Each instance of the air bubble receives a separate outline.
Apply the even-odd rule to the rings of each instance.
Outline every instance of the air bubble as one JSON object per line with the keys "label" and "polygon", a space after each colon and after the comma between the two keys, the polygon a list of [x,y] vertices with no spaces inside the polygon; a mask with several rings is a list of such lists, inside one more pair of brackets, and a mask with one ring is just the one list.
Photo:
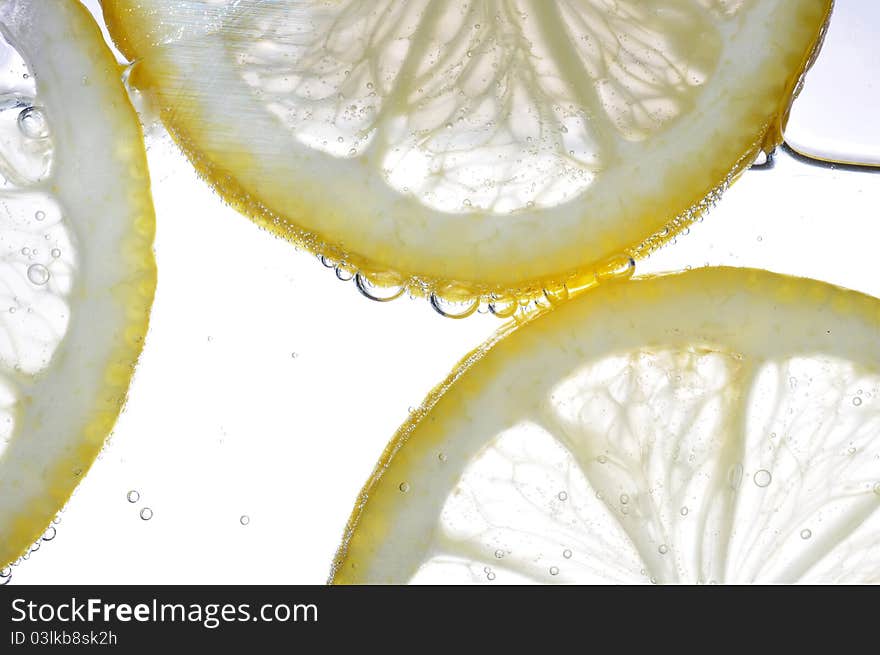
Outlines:
{"label": "air bubble", "polygon": [[567,300],[569,297],[569,291],[566,285],[563,284],[558,286],[544,288],[543,293],[545,297],[550,303],[555,305],[560,304]]}
{"label": "air bubble", "polygon": [[554,566],[550,567],[549,571],[551,575],[555,576],[559,574],[559,570],[557,566]]}
{"label": "air bubble", "polygon": [[442,452],[438,454],[438,460],[445,463],[448,459],[446,454]]}
{"label": "air bubble", "polygon": [[51,254],[53,258],[59,258],[62,254],[60,249],[56,248],[55,248],[51,250]]}
{"label": "air bubble", "polygon": [[126,499],[131,503],[137,503],[140,498],[140,493],[136,490],[130,490],[126,495]]}
{"label": "air bubble", "polygon": [[771,483],[772,479],[772,474],[765,469],[761,469],[755,473],[753,478],[754,482],[757,486],[762,488],[766,487]]}
{"label": "air bubble", "polygon": [[52,541],[56,536],[57,532],[54,526],[50,525],[44,532],[41,538],[43,542],[44,541]]}
{"label": "air bubble", "polygon": [[560,491],[557,496],[560,501],[566,501],[568,497],[568,493],[564,491]]}
{"label": "air bubble", "polygon": [[32,264],[27,270],[27,276],[31,283],[39,286],[44,285],[48,282],[50,275],[49,271],[43,264]]}
{"label": "air bubble", "polygon": [[402,283],[380,282],[368,279],[362,272],[355,275],[355,283],[361,294],[370,299],[379,302],[387,302],[395,299],[402,295],[406,288]]}
{"label": "air bubble", "polygon": [[486,574],[488,580],[492,581],[493,580],[497,577],[496,576],[494,572],[490,571]]}
{"label": "air bubble", "polygon": [[567,549],[563,551],[563,557],[567,559],[570,559],[572,556],[572,551],[568,549]]}
{"label": "air bubble", "polygon": [[250,523],[250,519],[248,515],[242,515],[239,520],[239,521],[242,526],[246,526]]}
{"label": "air bubble", "polygon": [[490,312],[494,315],[500,318],[507,318],[515,314],[519,307],[517,300],[513,298],[503,297],[494,297],[488,306]]}
{"label": "air bubble", "polygon": [[349,281],[353,279],[356,273],[355,269],[349,265],[344,263],[340,263],[340,264],[336,266],[335,271],[336,277],[340,280],[345,282]]}
{"label": "air bubble", "polygon": [[18,116],[18,126],[23,135],[32,139],[43,139],[49,137],[49,131],[47,122],[43,110],[37,107],[29,107],[22,110]]}
{"label": "air bubble", "polygon": [[474,298],[469,300],[458,302],[445,299],[432,292],[430,298],[430,304],[433,309],[442,316],[447,318],[460,319],[470,316],[478,309],[480,303],[479,298]]}
{"label": "air bubble", "polygon": [[689,511],[688,507],[684,506],[680,508],[680,515],[683,516],[687,516],[689,512]]}
{"label": "air bubble", "polygon": [[43,221],[46,217],[45,211],[39,210],[35,212],[34,217],[37,221]]}
{"label": "air bubble", "polygon": [[142,520],[147,521],[153,517],[153,512],[151,508],[146,507],[140,510],[139,516]]}
{"label": "air bubble", "polygon": [[607,463],[608,459],[606,455],[600,455],[597,459],[598,463],[603,464]]}
{"label": "air bubble", "polygon": [[405,493],[406,493],[410,490],[410,486],[409,483],[405,482],[401,482],[398,488],[399,488],[400,492]]}
{"label": "air bubble", "polygon": [[858,397],[853,397],[852,402],[853,406],[860,406],[862,403],[862,399]]}
{"label": "air bubble", "polygon": [[619,499],[621,504],[625,505],[625,504],[629,503],[630,497],[626,494],[621,494]]}
{"label": "air bubble", "polygon": [[805,540],[810,538],[812,535],[812,533],[810,529],[803,529],[800,533],[800,537]]}
{"label": "air bubble", "polygon": [[494,554],[497,559],[501,559],[504,557],[505,553],[502,549],[497,549]]}
{"label": "air bubble", "polygon": [[662,555],[664,555],[668,553],[669,549],[667,545],[665,544],[661,544],[658,548],[658,552]]}

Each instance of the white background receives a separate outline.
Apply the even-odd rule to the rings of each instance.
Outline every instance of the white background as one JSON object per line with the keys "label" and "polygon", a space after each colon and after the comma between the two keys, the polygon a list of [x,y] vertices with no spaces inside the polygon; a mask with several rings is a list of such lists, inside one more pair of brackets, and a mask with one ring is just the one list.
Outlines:
{"label": "white background", "polygon": [[[226,206],[194,174],[159,127],[146,126],[158,229],[155,249],[160,277],[149,334],[126,408],[108,445],[63,513],[55,538],[14,569],[13,583],[323,583],[356,495],[396,427],[458,360],[500,325],[500,320],[479,314],[463,321],[443,320],[422,300],[401,299],[384,305],[366,300],[312,257],[265,233]],[[813,167],[779,152],[774,169],[748,171],[704,222],[636,268],[639,274],[719,263],[754,266],[826,280],[880,296],[880,264],[877,253],[880,174]],[[145,506],[155,513],[148,522],[138,516]],[[125,495],[136,489],[141,500],[130,504]]]}

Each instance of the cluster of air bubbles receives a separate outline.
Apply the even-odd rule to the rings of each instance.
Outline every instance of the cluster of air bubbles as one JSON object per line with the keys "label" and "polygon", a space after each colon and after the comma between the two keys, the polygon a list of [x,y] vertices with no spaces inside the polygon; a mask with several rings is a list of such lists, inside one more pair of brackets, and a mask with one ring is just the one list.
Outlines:
{"label": "cluster of air bubbles", "polygon": [[[132,489],[126,493],[126,499],[128,502],[133,504],[138,502],[141,498],[140,493],[136,490]],[[153,516],[153,510],[148,507],[143,507],[139,512],[139,517],[145,521],[149,521]]]}
{"label": "cluster of air bubbles", "polygon": [[496,574],[492,571],[491,567],[486,566],[485,568],[484,566],[484,572],[486,576],[486,577],[489,581],[493,581],[496,577]]}

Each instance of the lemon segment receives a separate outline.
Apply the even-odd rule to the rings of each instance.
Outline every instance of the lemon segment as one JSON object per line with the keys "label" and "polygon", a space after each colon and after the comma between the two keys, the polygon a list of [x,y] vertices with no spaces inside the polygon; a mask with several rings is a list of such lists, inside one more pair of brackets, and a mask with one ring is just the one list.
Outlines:
{"label": "lemon segment", "polygon": [[120,79],[120,71],[89,14],[78,2],[58,1],[0,0],[0,23],[3,33],[0,54],[4,59],[0,108],[0,279],[0,461],[0,567],[26,552],[56,515],[100,451],[125,400],[128,384],[145,335],[156,279],[152,248],[154,220],[140,126]]}
{"label": "lemon segment", "polygon": [[111,35],[132,64],[130,82],[158,106],[165,123],[203,176],[233,205],[276,234],[367,274],[379,273],[416,292],[443,294],[456,301],[475,296],[530,297],[590,273],[606,259],[645,255],[703,212],[757,153],[778,143],[792,95],[818,43],[831,0],[685,0],[604,2],[599,0],[480,2],[457,0],[302,2],[139,0],[105,0],[102,5]]}
{"label": "lemon segment", "polygon": [[880,300],[821,283],[748,269],[709,268],[603,286],[502,334],[464,360],[390,443],[358,499],[333,566],[333,583],[459,583],[566,582],[570,583],[873,582],[880,580],[880,442],[876,437],[880,421]]}

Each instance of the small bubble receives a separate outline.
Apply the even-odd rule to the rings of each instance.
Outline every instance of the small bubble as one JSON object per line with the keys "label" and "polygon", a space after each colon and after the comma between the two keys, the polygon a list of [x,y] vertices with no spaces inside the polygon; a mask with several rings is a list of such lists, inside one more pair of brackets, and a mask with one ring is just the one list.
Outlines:
{"label": "small bubble", "polygon": [[49,137],[49,131],[47,122],[42,109],[35,107],[29,107],[22,110],[18,116],[18,126],[23,135],[32,139],[43,139]]}
{"label": "small bubble", "polygon": [[800,533],[801,538],[805,540],[810,538],[812,535],[812,533],[810,529],[803,529]]}
{"label": "small bubble", "polygon": [[31,283],[38,285],[44,285],[48,282],[50,275],[49,271],[43,264],[33,264],[27,268],[27,276]]}
{"label": "small bubble", "polygon": [[466,198],[463,201],[463,206],[468,208],[472,207],[472,202],[470,199]]}
{"label": "small bubble", "polygon": [[557,496],[560,501],[563,501],[567,500],[568,496],[567,492],[563,491],[560,491]]}
{"label": "small bubble", "polygon": [[34,216],[37,221],[43,221],[46,217],[45,211],[39,210],[35,212]]}
{"label": "small bubble", "polygon": [[568,549],[567,549],[563,551],[563,557],[567,559],[570,559],[572,556],[572,551]]}
{"label": "small bubble", "polygon": [[150,508],[146,507],[141,510],[139,514],[141,519],[145,521],[150,520],[153,516],[153,512]]}
{"label": "small bubble", "polygon": [[753,478],[754,482],[757,486],[762,488],[766,487],[771,483],[772,479],[772,474],[765,469],[761,469],[755,473]]}
{"label": "small bubble", "polygon": [[406,493],[410,490],[410,486],[409,483],[405,482],[401,482],[398,487],[401,493]]}
{"label": "small bubble", "polygon": [[344,137],[340,136],[337,138],[337,142],[340,143],[344,143]]}
{"label": "small bubble", "polygon": [[680,508],[680,515],[683,516],[687,516],[689,512],[689,511],[688,507],[684,506]]}
{"label": "small bubble", "polygon": [[505,553],[502,549],[497,549],[494,554],[497,559],[501,559],[504,557]]}
{"label": "small bubble", "polygon": [[621,494],[619,499],[621,504],[624,504],[622,505],[628,504],[630,499],[628,495],[626,494]]}
{"label": "small bubble", "polygon": [[126,495],[126,499],[131,503],[137,503],[140,498],[140,493],[136,490],[130,490]]}
{"label": "small bubble", "polygon": [[292,352],[291,354],[291,358],[293,359],[297,359],[299,355],[297,352]]}
{"label": "small bubble", "polygon": [[441,451],[438,455],[438,460],[445,463],[446,462],[448,458],[446,454],[442,452]]}
{"label": "small bubble", "polygon": [[597,459],[598,463],[603,464],[607,463],[608,459],[605,455],[601,455],[597,457]]}
{"label": "small bubble", "polygon": [[559,571],[558,567],[554,566],[551,566],[549,570],[550,574],[554,576],[558,575]]}
{"label": "small bubble", "polygon": [[850,447],[849,449],[848,447],[847,453],[850,455],[854,455],[857,451],[858,450],[854,447]]}
{"label": "small bubble", "polygon": [[860,406],[862,403],[862,399],[858,397],[853,397],[852,402],[853,406]]}
{"label": "small bubble", "polygon": [[485,575],[487,575],[487,579],[491,581],[495,579],[496,577],[495,573],[491,571],[490,571]]}
{"label": "small bubble", "polygon": [[250,519],[248,515],[242,515],[240,518],[240,523],[242,526],[246,526],[250,523]]}
{"label": "small bubble", "polygon": [[57,248],[55,248],[51,250],[51,254],[53,258],[59,258],[61,255],[61,250]]}
{"label": "small bubble", "polygon": [[663,555],[667,554],[669,549],[667,545],[665,544],[661,544],[658,548],[658,552],[662,555]]}
{"label": "small bubble", "polygon": [[49,541],[53,540],[56,536],[57,532],[54,526],[50,525],[43,534],[41,538],[44,541]]}
{"label": "small bubble", "polygon": [[21,252],[22,255],[26,256],[30,254],[30,249],[27,247],[23,247],[20,252]]}

